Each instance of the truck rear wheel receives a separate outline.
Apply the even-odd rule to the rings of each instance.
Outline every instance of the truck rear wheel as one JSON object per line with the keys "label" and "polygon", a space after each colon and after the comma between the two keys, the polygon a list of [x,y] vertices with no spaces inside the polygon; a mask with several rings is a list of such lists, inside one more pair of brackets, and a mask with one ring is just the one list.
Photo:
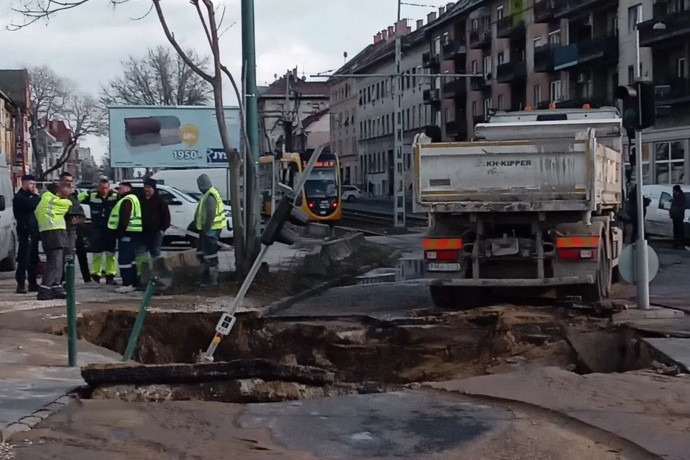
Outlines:
{"label": "truck rear wheel", "polygon": [[430,293],[435,307],[445,310],[470,310],[481,306],[483,294],[482,288],[474,287],[442,286],[430,286]]}
{"label": "truck rear wheel", "polygon": [[600,263],[595,276],[595,283],[583,286],[581,293],[583,301],[590,302],[597,302],[608,299],[611,293],[612,277],[612,271],[611,262],[606,257],[603,245],[600,245],[598,249],[598,259]]}

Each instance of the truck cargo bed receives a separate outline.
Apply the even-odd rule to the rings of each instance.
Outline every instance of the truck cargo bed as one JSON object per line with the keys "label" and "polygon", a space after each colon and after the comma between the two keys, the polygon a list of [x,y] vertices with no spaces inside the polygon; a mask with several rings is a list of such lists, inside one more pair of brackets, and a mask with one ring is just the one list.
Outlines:
{"label": "truck cargo bed", "polygon": [[433,211],[438,212],[488,212],[597,211],[617,209],[622,199],[621,172],[621,154],[597,142],[591,130],[571,140],[557,139],[541,139],[534,141],[504,141],[420,144],[416,148],[415,212]]}

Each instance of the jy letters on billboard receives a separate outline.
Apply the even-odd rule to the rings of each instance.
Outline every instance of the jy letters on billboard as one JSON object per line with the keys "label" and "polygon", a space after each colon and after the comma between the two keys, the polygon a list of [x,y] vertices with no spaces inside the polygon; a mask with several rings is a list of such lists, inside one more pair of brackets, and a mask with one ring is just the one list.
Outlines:
{"label": "jy letters on billboard", "polygon": [[[227,167],[227,157],[222,147],[214,109],[210,107],[156,107],[134,106],[112,106],[109,110],[111,167]],[[225,117],[231,144],[235,149],[239,149],[240,131],[240,123],[239,108],[225,108]]]}

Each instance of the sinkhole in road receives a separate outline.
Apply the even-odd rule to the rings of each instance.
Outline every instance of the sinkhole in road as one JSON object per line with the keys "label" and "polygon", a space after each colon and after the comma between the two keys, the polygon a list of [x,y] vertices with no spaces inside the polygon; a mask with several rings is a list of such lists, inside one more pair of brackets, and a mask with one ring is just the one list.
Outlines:
{"label": "sinkhole in road", "polygon": [[[394,390],[416,382],[434,381],[516,370],[525,366],[556,366],[578,372],[617,372],[644,367],[648,360],[632,345],[636,342],[628,330],[602,327],[602,321],[571,314],[560,309],[517,306],[486,307],[466,312],[439,313],[383,319],[364,316],[261,317],[254,313],[240,313],[230,335],[222,341],[215,354],[216,362],[259,359],[289,367],[309,366],[333,374],[332,381],[316,385],[279,376],[272,379],[186,384],[141,386],[105,385],[94,390],[93,397],[137,400],[198,399],[231,402],[264,402]],[[193,363],[200,350],[205,350],[211,340],[219,313],[153,312],[148,315],[133,360],[146,365]],[[123,354],[136,315],[133,311],[115,311],[88,313],[78,321],[79,338]]]}

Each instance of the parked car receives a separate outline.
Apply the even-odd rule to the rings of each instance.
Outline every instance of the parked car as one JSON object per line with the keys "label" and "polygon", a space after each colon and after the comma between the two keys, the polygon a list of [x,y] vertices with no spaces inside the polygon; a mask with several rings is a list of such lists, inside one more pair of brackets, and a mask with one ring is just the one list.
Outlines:
{"label": "parked car", "polygon": [[[187,193],[170,186],[159,184],[157,186],[158,192],[162,199],[166,201],[169,207],[171,216],[171,224],[177,228],[170,228],[165,232],[164,239],[164,243],[168,245],[171,241],[184,240],[190,241],[184,230],[194,221],[198,200]],[[231,207],[226,205],[225,210],[227,221],[226,227],[221,232],[221,240],[228,241],[233,238],[233,233],[231,217]],[[143,181],[130,181],[136,194],[143,200]],[[90,211],[88,205],[83,205],[87,217],[87,221],[90,222]]]}
{"label": "parked car", "polygon": [[17,242],[16,223],[12,209],[14,194],[14,190],[10,180],[11,174],[4,154],[0,154],[0,270],[5,271],[14,271],[16,267]]}
{"label": "parked car", "polygon": [[[645,220],[645,232],[650,235],[672,238],[673,236],[672,222],[670,218],[669,212],[671,204],[673,185],[644,185],[642,188],[643,195],[651,199],[651,202],[647,208]],[[690,240],[690,185],[680,185],[684,188],[684,192],[686,199],[686,207],[684,221],[684,231],[686,240]]]}
{"label": "parked car", "polygon": [[194,193],[198,192],[197,183],[197,179],[200,174],[204,174],[208,175],[213,185],[219,192],[224,202],[229,205],[229,174],[227,168],[192,168],[188,169],[176,169],[162,170],[155,173],[151,177],[157,180],[159,184],[163,184],[190,193]]}
{"label": "parked car", "polygon": [[341,193],[341,199],[347,201],[355,201],[360,198],[361,198],[362,194],[361,190],[357,187],[353,185],[343,185]]}

